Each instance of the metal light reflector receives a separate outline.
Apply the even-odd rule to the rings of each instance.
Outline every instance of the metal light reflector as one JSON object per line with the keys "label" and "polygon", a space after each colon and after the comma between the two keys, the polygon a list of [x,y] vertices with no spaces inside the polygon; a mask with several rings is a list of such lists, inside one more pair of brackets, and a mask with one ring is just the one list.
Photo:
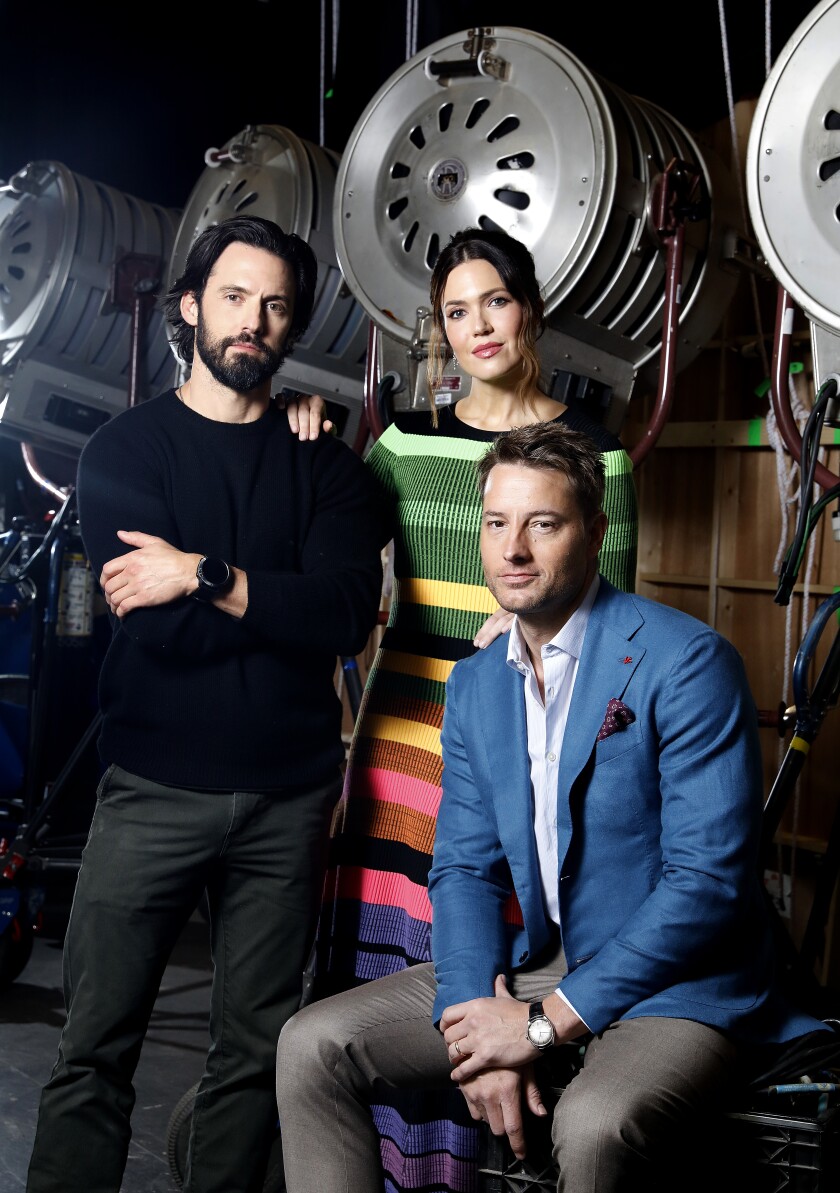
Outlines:
{"label": "metal light reflector", "polygon": [[534,256],[552,327],[614,362],[628,377],[657,355],[661,341],[665,253],[649,226],[651,186],[673,157],[694,164],[701,174],[707,202],[705,214],[686,230],[678,363],[687,364],[717,327],[737,281],[737,273],[722,266],[724,234],[736,220],[737,191],[727,171],[669,114],[599,79],[555,41],[524,29],[497,27],[459,33],[434,43],[404,64],[373,96],[348,140],[338,174],[334,221],[336,250],[346,281],[379,328],[389,337],[408,346],[416,338],[417,308],[426,305],[433,261],[452,233],[467,226],[499,227],[526,243]]}
{"label": "metal light reflector", "polygon": [[795,31],[776,60],[761,92],[750,131],[746,170],[748,203],[758,243],[773,274],[811,321],[816,377],[840,369],[840,253],[840,2],[822,0]]}
{"label": "metal light reflector", "polygon": [[[125,252],[160,257],[163,279],[180,213],[136,198],[72,172],[62,163],[35,161],[20,169],[0,192],[0,433],[68,455],[76,455],[95,428],[127,406],[131,357],[131,311],[115,308],[110,299],[112,268]],[[176,373],[162,315],[153,311],[142,334],[145,397],[171,385]]]}

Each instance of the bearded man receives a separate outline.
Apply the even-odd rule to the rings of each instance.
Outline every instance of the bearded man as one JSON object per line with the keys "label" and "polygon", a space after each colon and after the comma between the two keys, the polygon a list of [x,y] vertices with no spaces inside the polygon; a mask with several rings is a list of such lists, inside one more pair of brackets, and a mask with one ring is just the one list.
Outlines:
{"label": "bearded man", "polygon": [[179,354],[191,367],[189,381],[120,414],[93,434],[80,456],[77,487],[82,538],[108,604],[113,633],[100,676],[102,778],[64,946],[66,1020],[55,1068],[43,1091],[27,1189],[32,1193],[118,1193],[127,1158],[134,1093],[132,1080],[161,978],[174,944],[205,890],[209,904],[213,969],[209,1053],[193,1112],[185,1188],[190,1193],[261,1190],[277,1118],[273,1086],[278,1031],[298,1005],[320,899],[329,823],[341,787],[341,708],[333,682],[337,656],[358,654],[376,622],[382,583],[380,550],[388,534],[379,525],[375,489],[364,465],[348,446],[329,435],[301,442],[271,394],[272,376],[308,326],[315,299],[317,264],[309,245],[265,219],[243,215],[209,227],[197,237],[180,277],[163,300]]}

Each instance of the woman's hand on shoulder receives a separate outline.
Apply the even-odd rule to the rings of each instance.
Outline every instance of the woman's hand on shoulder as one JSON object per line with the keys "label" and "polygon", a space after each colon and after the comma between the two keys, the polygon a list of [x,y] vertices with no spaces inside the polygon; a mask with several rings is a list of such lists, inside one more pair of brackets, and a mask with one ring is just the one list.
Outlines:
{"label": "woman's hand on shoulder", "polygon": [[326,403],[320,395],[299,394],[285,398],[284,403],[291,432],[298,435],[301,441],[317,439],[322,429],[326,433],[334,431],[334,423],[329,419],[325,419]]}
{"label": "woman's hand on shoulder", "polygon": [[500,608],[484,622],[473,640],[473,645],[479,648],[486,648],[498,637],[509,630],[514,618],[514,614]]}

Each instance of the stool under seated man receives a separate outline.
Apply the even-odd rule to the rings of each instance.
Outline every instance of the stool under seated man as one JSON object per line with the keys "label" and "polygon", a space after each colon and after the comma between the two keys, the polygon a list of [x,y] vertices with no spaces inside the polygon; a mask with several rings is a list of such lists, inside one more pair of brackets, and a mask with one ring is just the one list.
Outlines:
{"label": "stool under seated man", "polygon": [[756,865],[763,790],[756,714],[741,659],[725,639],[697,619],[644,598],[619,592],[596,573],[604,529],[602,460],[586,436],[540,423],[502,435],[478,467],[483,499],[481,545],[486,581],[501,605],[517,615],[509,636],[455,666],[448,681],[442,739],[444,772],[431,878],[433,964],[416,966],[304,1008],[285,1025],[278,1043],[277,1089],[288,1193],[382,1190],[379,1142],[368,1108],[375,1081],[413,1088],[457,1081],[472,1114],[524,1155],[523,1114],[547,1115],[534,1078],[534,1059],[556,1044],[588,1036],[584,1063],[553,1111],[552,1136],[560,1190],[597,1193],[645,1187],[663,1173],[699,1117],[726,1094],[755,1045],[780,1043],[825,1025],[787,1004],[775,983],[770,924]]}

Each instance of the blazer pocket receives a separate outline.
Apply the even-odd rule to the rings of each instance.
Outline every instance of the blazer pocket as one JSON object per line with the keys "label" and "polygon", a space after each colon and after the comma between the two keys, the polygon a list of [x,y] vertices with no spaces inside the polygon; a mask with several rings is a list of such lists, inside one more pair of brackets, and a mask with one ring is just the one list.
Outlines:
{"label": "blazer pocket", "polygon": [[596,742],[594,759],[595,767],[640,746],[643,740],[641,729],[637,721],[623,727],[601,741]]}

